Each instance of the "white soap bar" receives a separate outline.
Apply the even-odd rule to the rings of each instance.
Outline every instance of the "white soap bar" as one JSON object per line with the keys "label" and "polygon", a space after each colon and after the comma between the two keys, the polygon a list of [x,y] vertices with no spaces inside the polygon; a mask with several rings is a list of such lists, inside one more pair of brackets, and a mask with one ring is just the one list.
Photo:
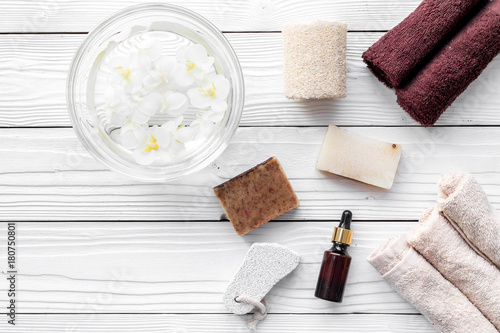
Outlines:
{"label": "white soap bar", "polygon": [[334,125],[330,125],[326,133],[317,162],[316,168],[320,170],[329,172],[386,189],[390,189],[394,181],[395,175],[401,155],[401,146],[396,144],[380,141],[349,132]]}

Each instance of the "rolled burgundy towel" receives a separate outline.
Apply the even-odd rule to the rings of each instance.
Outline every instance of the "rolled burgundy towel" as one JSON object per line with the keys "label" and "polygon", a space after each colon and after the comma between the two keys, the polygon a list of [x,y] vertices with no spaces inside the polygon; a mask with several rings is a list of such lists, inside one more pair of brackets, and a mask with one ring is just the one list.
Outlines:
{"label": "rolled burgundy towel", "polygon": [[491,61],[500,51],[500,0],[493,0],[478,12],[457,34],[453,36],[425,66],[405,85],[396,89],[397,101],[400,106],[411,115],[411,117],[425,126],[433,125],[450,104],[476,79]]}
{"label": "rolled burgundy towel", "polygon": [[363,53],[363,59],[375,76],[389,87],[398,87],[408,76],[457,26],[460,22],[481,0],[424,0],[416,10]]}

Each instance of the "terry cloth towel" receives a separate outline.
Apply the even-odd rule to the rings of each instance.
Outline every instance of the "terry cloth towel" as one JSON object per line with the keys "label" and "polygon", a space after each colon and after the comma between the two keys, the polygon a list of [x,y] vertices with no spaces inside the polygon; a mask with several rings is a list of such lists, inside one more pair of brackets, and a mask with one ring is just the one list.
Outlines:
{"label": "terry cloth towel", "polygon": [[481,73],[500,51],[500,1],[494,0],[483,8],[456,34],[440,50],[408,83],[396,89],[397,102],[411,117],[425,126],[432,126],[448,107]]}
{"label": "terry cloth towel", "polygon": [[453,175],[442,175],[439,185],[440,191],[438,201],[439,207],[442,212],[473,249],[479,254],[488,259],[500,269],[500,219],[499,215],[489,202],[482,188],[472,176],[467,174],[458,173]]}
{"label": "terry cloth towel", "polygon": [[489,333],[498,332],[495,328],[465,296],[447,280],[426,260],[405,242],[404,237],[399,235],[390,239],[383,245],[377,249],[368,257],[368,261],[379,271],[382,276],[392,287],[397,292],[416,307],[434,326],[440,332],[469,333],[474,332]]}
{"label": "terry cloth towel", "polygon": [[416,250],[448,280],[466,296],[496,328],[500,330],[500,270],[477,254],[448,221],[436,208],[432,208],[425,212],[419,223],[407,236],[407,243]]}
{"label": "terry cloth towel", "polygon": [[459,23],[474,7],[481,0],[424,0],[414,12],[386,34],[366,51],[362,56],[365,62],[378,79],[390,87],[398,87],[423,60],[456,28]]}
{"label": "terry cloth towel", "polygon": [[313,99],[342,98],[346,97],[346,49],[347,27],[345,23],[319,21],[311,24],[287,24],[282,28],[283,43],[285,96],[290,99]]}
{"label": "terry cloth towel", "polygon": [[411,247],[407,244],[403,236],[399,236],[389,239],[386,244],[375,250],[367,260],[379,271],[382,276],[392,287],[397,292],[416,307],[434,326],[439,332],[468,333],[474,332],[489,333],[498,333],[494,326],[481,313],[462,293],[439,273],[436,269]]}

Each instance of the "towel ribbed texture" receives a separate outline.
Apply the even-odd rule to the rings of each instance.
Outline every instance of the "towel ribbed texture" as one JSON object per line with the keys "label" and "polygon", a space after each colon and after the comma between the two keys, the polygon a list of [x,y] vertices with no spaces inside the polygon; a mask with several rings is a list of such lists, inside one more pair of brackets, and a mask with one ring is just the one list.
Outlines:
{"label": "towel ribbed texture", "polygon": [[492,262],[500,269],[500,220],[498,212],[493,208],[481,186],[473,177],[467,174],[458,173],[453,175],[443,175],[439,184],[440,190],[438,201],[439,207],[443,213],[479,254],[487,258]]}
{"label": "towel ribbed texture", "polygon": [[382,275],[392,288],[417,308],[433,325],[439,332],[454,333],[469,333],[473,332],[490,333],[497,333],[496,329],[462,293],[439,273],[436,269],[411,247],[406,242],[402,235],[389,240],[371,254],[368,260]]}
{"label": "towel ribbed texture", "polygon": [[382,37],[363,54],[363,59],[378,79],[390,87],[398,87],[408,76],[427,56],[437,46],[453,31],[464,17],[478,4],[480,0],[424,0],[409,16]]}
{"label": "towel ribbed texture", "polygon": [[446,44],[440,50],[408,83],[396,89],[397,101],[402,108],[409,113],[411,117],[425,126],[432,126],[448,107],[482,72],[500,51],[500,14],[488,6],[480,11],[463,29]]}
{"label": "towel ribbed texture", "polygon": [[464,0],[424,0],[419,7],[398,25],[386,34],[363,54],[363,59],[373,73],[388,86],[396,88],[397,102],[411,117],[425,126],[433,125],[450,104],[474,81],[500,51],[500,1]]}
{"label": "towel ribbed texture", "polygon": [[[491,205],[481,187],[473,177],[467,174],[458,173],[453,175],[443,175],[440,181],[437,205],[426,211],[418,224],[408,235],[406,241],[402,236],[392,239],[371,254],[368,260],[392,286],[399,293],[409,301],[429,319],[440,332],[500,332],[500,224],[499,215]],[[457,292],[468,301],[464,303],[456,294]],[[462,318],[468,318],[472,323],[464,323]],[[480,315],[469,309],[471,305]],[[434,298],[425,298],[430,292]],[[417,270],[420,274],[412,274]]]}
{"label": "towel ribbed texture", "polygon": [[472,249],[445,217],[441,215],[437,209],[433,208],[425,213],[420,222],[407,236],[407,242],[416,250],[448,280],[462,292],[496,328],[500,330],[500,270],[480,256]]}

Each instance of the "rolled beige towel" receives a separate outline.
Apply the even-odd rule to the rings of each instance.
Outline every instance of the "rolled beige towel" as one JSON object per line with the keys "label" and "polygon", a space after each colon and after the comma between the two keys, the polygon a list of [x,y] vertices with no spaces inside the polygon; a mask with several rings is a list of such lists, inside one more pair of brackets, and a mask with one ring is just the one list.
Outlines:
{"label": "rolled beige towel", "polygon": [[470,174],[457,173],[453,175],[443,175],[439,183],[440,191],[438,198],[439,208],[457,230],[478,254],[489,260],[500,269],[500,219],[498,214],[489,201],[485,193],[477,181]]}
{"label": "rolled beige towel", "polygon": [[449,222],[436,208],[431,208],[425,212],[419,223],[407,236],[407,243],[416,250],[448,280],[468,298],[496,328],[500,330],[500,271],[491,263],[476,253]]}
{"label": "rolled beige towel", "polygon": [[487,318],[452,284],[441,275],[436,269],[411,247],[407,244],[403,236],[398,236],[390,239],[383,245],[377,249],[368,257],[368,261],[379,271],[382,276],[392,287],[396,291],[416,307],[434,326],[439,332],[454,333],[469,333],[473,332],[490,333],[499,333]]}

